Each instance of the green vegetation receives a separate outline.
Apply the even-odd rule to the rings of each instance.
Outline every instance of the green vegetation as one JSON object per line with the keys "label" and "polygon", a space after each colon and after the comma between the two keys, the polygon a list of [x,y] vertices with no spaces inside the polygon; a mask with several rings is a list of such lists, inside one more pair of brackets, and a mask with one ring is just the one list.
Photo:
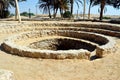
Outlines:
{"label": "green vegetation", "polygon": [[101,19],[111,19],[111,17],[106,17],[106,16]]}
{"label": "green vegetation", "polygon": [[63,15],[64,18],[71,18],[72,16],[72,15],[70,11],[66,11]]}
{"label": "green vegetation", "polygon": [[[74,2],[77,3],[78,7],[80,4],[78,3],[82,3],[81,0],[39,0],[39,8],[43,10],[44,13],[49,13],[49,16],[51,19],[52,15],[51,11],[53,11],[53,17],[56,18],[56,15],[58,11],[58,9],[61,15],[61,17],[63,17],[63,13],[67,12],[66,11],[70,11],[71,15],[73,12],[73,6]],[[70,9],[71,10],[69,10],[69,9]]]}
{"label": "green vegetation", "polygon": [[35,16],[33,15],[35,14],[31,13],[24,12],[19,15],[23,16],[27,16],[25,17],[31,16]]}
{"label": "green vegetation", "polygon": [[4,10],[3,12],[4,14],[4,18],[8,18],[10,16],[10,12],[8,10]]}
{"label": "green vegetation", "polygon": [[[103,13],[105,12],[105,6],[108,5],[113,6],[115,8],[119,9],[120,7],[120,0],[38,0],[39,8],[43,10],[44,13],[48,13],[50,19],[51,17],[56,18],[56,16],[58,12],[58,9],[62,18],[64,17],[67,18],[65,17],[70,17],[70,16],[72,17],[74,9],[74,5],[76,5],[73,3],[76,3],[79,11],[81,9],[79,8],[83,9],[80,6],[83,6],[84,7],[83,12],[83,19],[84,19],[86,8],[85,10],[86,6],[86,3],[89,3],[88,15],[88,19],[90,19],[90,15],[91,7],[95,6],[97,6],[95,5],[100,6],[99,11],[100,15],[99,20],[106,19],[110,19],[106,17],[103,17]],[[11,6],[16,8],[16,7],[15,0],[0,0],[0,18],[4,18],[9,16],[9,9]],[[28,16],[32,15],[31,16],[35,14],[31,13],[30,14],[26,12],[24,12],[20,14],[23,16]],[[27,0],[18,0],[20,2],[25,1]],[[17,14],[17,11],[15,11],[16,13],[14,14]],[[16,10],[18,9],[14,9]],[[71,12],[71,16],[70,14]]]}
{"label": "green vegetation", "polygon": [[[0,18],[5,18],[9,17],[10,14],[9,9],[11,7],[15,7],[16,9],[15,0],[0,0]],[[27,0],[18,0],[20,2],[25,1]],[[17,12],[17,11],[16,10],[16,12]]]}
{"label": "green vegetation", "polygon": [[86,5],[84,4],[89,3],[88,15],[88,19],[90,19],[90,15],[91,7],[98,5],[97,6],[99,5],[100,6],[100,10],[99,11],[100,15],[99,20],[100,20],[104,19],[103,14],[105,11],[105,6],[108,5],[113,6],[115,8],[119,8],[120,4],[120,0],[39,0],[40,9],[42,9],[45,11],[43,12],[48,12],[49,14],[50,19],[52,17],[51,12],[52,10],[54,14],[53,15],[54,19],[55,18],[58,10],[60,10],[61,17],[63,17],[63,13],[67,12],[65,11],[70,11],[71,15],[73,13],[74,7],[73,9],[74,2],[76,2],[78,6],[78,8],[83,5],[84,6],[83,13],[84,11],[83,16],[84,14],[83,19],[85,15],[85,12],[86,8],[85,10]]}
{"label": "green vegetation", "polygon": [[0,18],[8,18],[10,16],[10,12],[7,10],[2,10],[2,13],[0,14]]}

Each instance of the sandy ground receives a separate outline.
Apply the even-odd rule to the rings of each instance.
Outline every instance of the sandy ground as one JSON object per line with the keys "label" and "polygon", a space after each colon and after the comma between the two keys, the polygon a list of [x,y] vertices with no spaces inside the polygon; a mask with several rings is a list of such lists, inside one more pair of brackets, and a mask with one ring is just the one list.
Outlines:
{"label": "sandy ground", "polygon": [[[6,69],[14,72],[14,73],[16,80],[120,80],[120,39],[116,39],[117,44],[118,48],[117,52],[115,53],[110,54],[104,57],[105,58],[98,59],[91,61],[87,60],[71,59],[60,60],[48,59],[37,59],[22,57],[17,56],[5,53],[6,52],[0,51],[0,68],[2,69]],[[0,34],[0,42],[2,42],[6,36],[10,36],[7,34]]]}

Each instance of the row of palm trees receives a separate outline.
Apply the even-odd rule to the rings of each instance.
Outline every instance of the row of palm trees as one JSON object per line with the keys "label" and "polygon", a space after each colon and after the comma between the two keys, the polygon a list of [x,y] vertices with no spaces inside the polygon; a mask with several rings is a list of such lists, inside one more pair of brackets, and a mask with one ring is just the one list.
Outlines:
{"label": "row of palm trees", "polygon": [[[39,7],[41,10],[42,8],[44,12],[48,12],[49,14],[50,19],[52,16],[51,11],[53,11],[53,17],[55,18],[58,11],[59,9],[60,11],[61,17],[63,17],[63,13],[67,11],[71,11],[70,12],[72,15],[73,13],[74,8],[73,7],[75,2],[79,8],[82,3],[84,6],[83,15],[83,19],[85,15],[85,10],[86,4],[85,6],[86,2],[89,2],[89,6],[88,19],[90,19],[90,11],[91,7],[96,5],[100,5],[100,18],[98,19],[102,20],[104,9],[106,5],[110,5],[114,7],[115,8],[119,8],[120,6],[120,0],[39,0]],[[0,14],[3,14],[2,12],[4,11],[2,10],[8,10],[9,6],[10,8],[11,6],[16,7],[16,16],[19,12],[18,7],[19,6],[15,5],[19,3],[17,1],[21,2],[22,1],[27,1],[25,0],[0,0]]]}
{"label": "row of palm trees", "polygon": [[89,13],[88,12],[90,18],[90,7],[93,6],[100,5],[100,15],[99,20],[102,20],[103,16],[103,13],[106,5],[110,5],[113,6],[117,4],[115,2],[118,0],[90,0]]}
{"label": "row of palm trees", "polygon": [[79,0],[39,0],[39,6],[40,4],[39,8],[44,10],[42,11],[44,12],[48,12],[49,14],[50,19],[51,17],[51,9],[53,12],[53,17],[55,18],[58,11],[59,9],[60,11],[61,17],[63,17],[63,13],[66,11],[68,11],[70,7],[70,13],[73,14],[73,4],[76,3],[77,3],[78,7],[80,2],[81,3],[83,3]]}
{"label": "row of palm trees", "polygon": [[39,0],[39,6],[40,4],[39,8],[42,9],[43,9],[44,12],[47,12],[48,10],[50,19],[51,17],[51,11],[55,12],[53,14],[54,19],[56,16],[56,14],[59,8],[61,16],[62,17],[63,12],[67,11],[67,10],[71,12],[72,15],[73,13],[74,8],[73,7],[75,2],[79,8],[82,3],[83,5],[83,19],[85,19],[86,3],[89,2],[88,18],[89,19],[90,19],[90,15],[91,7],[93,6],[100,5],[100,15],[99,20],[102,20],[104,11],[106,5],[110,5],[114,7],[115,8],[119,8],[120,6],[120,0]]}

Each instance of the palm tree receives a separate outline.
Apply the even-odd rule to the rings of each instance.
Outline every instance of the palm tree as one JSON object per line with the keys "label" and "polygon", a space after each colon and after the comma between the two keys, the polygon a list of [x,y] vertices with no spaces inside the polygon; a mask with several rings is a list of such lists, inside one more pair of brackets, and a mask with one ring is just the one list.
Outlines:
{"label": "palm tree", "polygon": [[6,11],[9,12],[8,8],[12,6],[9,4],[13,4],[14,3],[10,1],[12,0],[1,0],[0,2],[0,6],[1,18],[4,18],[6,16],[4,15]]}
{"label": "palm tree", "polygon": [[98,19],[102,20],[103,15],[103,11],[105,7],[106,3],[106,0],[101,0],[100,3],[100,10],[101,8],[100,13],[100,18]]}
{"label": "palm tree", "polygon": [[112,5],[112,0],[94,0],[93,5],[96,5],[100,4],[100,15],[99,20],[102,20],[103,16],[103,12],[104,12],[105,5]]}
{"label": "palm tree", "polygon": [[11,6],[16,8],[15,10],[16,14],[15,20],[16,18],[17,20],[17,18],[18,14],[17,16],[18,12],[17,14],[18,9],[17,8],[18,8],[17,4],[18,6],[18,1],[20,2],[25,1],[27,0],[5,0],[1,0],[0,3],[2,2],[4,7],[4,10],[8,11],[8,8],[11,7]]}
{"label": "palm tree", "polygon": [[21,19],[19,9],[18,2],[27,1],[25,0],[6,0],[6,2],[5,2],[7,6],[7,8],[11,6],[15,7],[15,19],[16,21],[18,16],[19,22],[21,22]]}
{"label": "palm tree", "polygon": [[84,4],[83,11],[83,19],[85,19],[85,15],[86,7],[86,0],[84,0]]}
{"label": "palm tree", "polygon": [[88,19],[90,19],[90,17],[91,7],[94,1],[95,0],[87,0],[89,1],[89,5],[88,14]]}
{"label": "palm tree", "polygon": [[39,7],[44,10],[42,11],[46,13],[46,12],[50,12],[49,13],[50,16],[51,14],[50,10],[53,10],[53,17],[56,18],[57,11],[60,10],[61,18],[63,16],[63,12],[69,9],[69,0],[52,0],[49,2],[49,5],[47,5],[48,3],[47,1],[49,0],[43,0],[45,1],[41,0],[39,2],[40,6]]}
{"label": "palm tree", "polygon": [[19,1],[15,0],[16,10],[17,10],[19,22],[21,22],[21,19],[19,9],[18,2]]}
{"label": "palm tree", "polygon": [[39,8],[43,9],[43,12],[46,13],[48,12],[49,14],[50,19],[52,17],[51,14],[50,8],[51,6],[52,0],[39,0],[39,5],[40,3]]}
{"label": "palm tree", "polygon": [[59,0],[60,5],[59,5],[61,16],[62,18],[63,16],[63,10],[64,12],[69,9],[69,0]]}
{"label": "palm tree", "polygon": [[72,0],[70,0],[71,8],[71,14],[73,14],[73,7],[74,1]]}
{"label": "palm tree", "polygon": [[80,2],[81,3],[83,2],[80,0],[70,0],[71,7],[70,5],[71,14],[73,14],[73,9],[74,1],[77,5],[78,7]]}
{"label": "palm tree", "polygon": [[57,0],[53,0],[52,6],[54,13],[53,12],[53,17],[56,18],[56,16],[59,6],[59,1]]}
{"label": "palm tree", "polygon": [[0,1],[0,17],[1,19],[3,15],[3,11],[5,6],[4,7],[4,2],[2,1]]}
{"label": "palm tree", "polygon": [[[10,0],[10,5],[14,7],[15,7],[15,20],[17,20],[17,16],[19,16],[18,12],[17,11],[17,6],[14,1],[15,0]],[[22,2],[27,0],[17,0],[17,2]]]}
{"label": "palm tree", "polygon": [[114,0],[112,1],[113,7],[119,9],[120,7],[120,0]]}

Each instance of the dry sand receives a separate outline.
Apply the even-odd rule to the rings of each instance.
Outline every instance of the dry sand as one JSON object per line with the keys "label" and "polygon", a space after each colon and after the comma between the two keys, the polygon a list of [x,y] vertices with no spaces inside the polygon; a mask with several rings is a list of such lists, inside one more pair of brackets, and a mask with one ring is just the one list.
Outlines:
{"label": "dry sand", "polygon": [[[6,69],[14,72],[16,79],[17,80],[120,80],[120,39],[116,39],[117,44],[118,48],[118,51],[115,53],[110,54],[104,57],[105,58],[98,59],[91,61],[87,60],[71,59],[60,60],[48,59],[37,59],[22,57],[17,56],[6,53],[2,51],[0,51],[0,69]],[[0,34],[0,42],[2,42],[6,36],[10,36],[7,34]]]}

